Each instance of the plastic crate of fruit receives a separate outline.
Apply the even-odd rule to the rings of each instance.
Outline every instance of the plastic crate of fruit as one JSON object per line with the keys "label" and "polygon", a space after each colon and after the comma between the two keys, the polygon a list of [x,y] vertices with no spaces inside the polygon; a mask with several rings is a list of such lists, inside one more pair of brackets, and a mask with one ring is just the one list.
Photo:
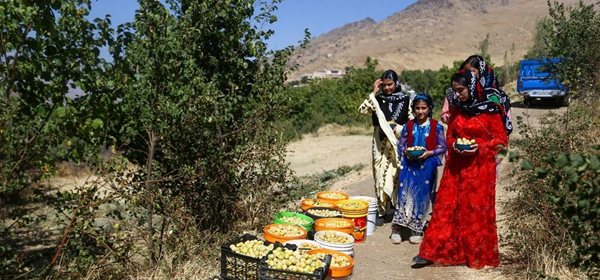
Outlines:
{"label": "plastic crate of fruit", "polygon": [[259,271],[261,258],[269,253],[274,247],[274,245],[264,241],[258,240],[256,236],[246,234],[226,243],[221,246],[221,272],[220,276],[222,279],[233,280],[259,280]]}
{"label": "plastic crate of fruit", "polygon": [[262,258],[260,265],[260,271],[259,275],[261,280],[323,280],[326,278],[332,259],[331,255],[326,255],[324,260],[315,255],[311,255],[305,254],[289,248],[297,248],[293,245],[286,245],[285,247],[281,246],[274,249],[266,256]]}

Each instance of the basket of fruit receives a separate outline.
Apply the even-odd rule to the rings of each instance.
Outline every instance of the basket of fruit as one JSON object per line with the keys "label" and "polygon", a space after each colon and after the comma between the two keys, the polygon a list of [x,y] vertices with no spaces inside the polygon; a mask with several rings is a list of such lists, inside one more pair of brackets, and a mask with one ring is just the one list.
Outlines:
{"label": "basket of fruit", "polygon": [[306,239],[307,235],[307,231],[303,228],[299,226],[292,225],[272,224],[264,227],[263,230],[263,235],[265,240],[272,243],[278,242],[283,243],[290,240],[299,239]]}
{"label": "basket of fruit", "polygon": [[345,253],[349,255],[353,255],[354,251],[354,243],[355,239],[352,235],[336,231],[322,231],[315,233],[314,239],[322,248],[334,250],[339,251]]}
{"label": "basket of fruit", "polygon": [[293,240],[287,241],[282,245],[286,245],[291,244],[297,246],[297,250],[301,251],[309,251],[315,249],[320,249],[321,247],[316,241],[303,239],[298,239],[300,240]]}
{"label": "basket of fruit", "polygon": [[369,202],[365,201],[366,200],[354,199],[349,199],[345,200],[337,201],[336,205],[339,210],[344,214],[342,215],[360,215],[367,214],[369,206]]}
{"label": "basket of fruit", "polygon": [[300,280],[325,280],[332,258],[329,254],[324,258],[320,258],[316,255],[305,254],[299,251],[294,251],[285,247],[277,247],[261,260],[260,269],[260,279],[269,280],[297,279]]}
{"label": "basket of fruit", "polygon": [[455,146],[457,149],[462,151],[467,150],[471,150],[473,144],[476,144],[476,140],[475,139],[457,138],[456,143],[455,141]]}
{"label": "basket of fruit", "polygon": [[333,217],[341,218],[342,216],[342,212],[338,210],[333,209],[324,207],[314,207],[307,210],[306,210],[305,214],[315,220],[323,218],[335,218]]}
{"label": "basket of fruit", "polygon": [[344,253],[338,251],[327,249],[313,249],[315,250],[308,251],[307,254],[312,255],[316,255],[320,258],[323,258],[327,255],[331,255],[332,258],[328,273],[328,276],[334,278],[339,278],[348,276],[352,274],[354,265],[355,264],[354,259],[350,256]]}
{"label": "basket of fruit", "polygon": [[307,231],[311,231],[313,226],[314,220],[308,216],[300,213],[292,212],[284,211],[286,212],[280,212],[274,215],[274,223],[279,224],[296,225],[302,227]]}
{"label": "basket of fruit", "polygon": [[410,147],[406,148],[406,151],[411,157],[416,158],[417,158],[424,154],[426,150],[426,148],[421,146],[412,146],[414,147]]}
{"label": "basket of fruit", "polygon": [[308,210],[310,208],[314,207],[318,207],[335,208],[335,205],[332,203],[321,201],[322,200],[307,198],[309,199],[303,199],[300,204],[300,208],[304,211]]}
{"label": "basket of fruit", "polygon": [[338,201],[340,200],[344,200],[349,198],[349,195],[343,192],[337,191],[322,191],[317,193],[317,199],[322,201],[323,202],[334,204]]}
{"label": "basket of fruit", "polygon": [[252,235],[246,234],[222,245],[221,248],[221,268],[220,277],[224,279],[239,279],[250,280],[259,279],[259,274],[260,260],[275,247],[273,245],[257,239],[257,237]]}
{"label": "basket of fruit", "polygon": [[352,220],[343,218],[322,218],[315,221],[314,228],[316,232],[327,230],[337,231],[349,234],[352,234],[354,230],[354,225]]}

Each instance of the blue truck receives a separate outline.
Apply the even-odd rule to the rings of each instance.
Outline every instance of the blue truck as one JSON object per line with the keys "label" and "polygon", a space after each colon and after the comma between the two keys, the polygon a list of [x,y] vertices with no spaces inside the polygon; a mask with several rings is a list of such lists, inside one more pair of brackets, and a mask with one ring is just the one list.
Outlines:
{"label": "blue truck", "polygon": [[554,64],[559,62],[559,58],[545,58],[541,59],[525,60],[520,61],[519,74],[517,84],[517,90],[519,94],[523,95],[524,105],[529,107],[533,101],[552,100],[559,106],[568,106],[570,99],[567,88],[559,81],[551,76],[551,73],[547,70]]}

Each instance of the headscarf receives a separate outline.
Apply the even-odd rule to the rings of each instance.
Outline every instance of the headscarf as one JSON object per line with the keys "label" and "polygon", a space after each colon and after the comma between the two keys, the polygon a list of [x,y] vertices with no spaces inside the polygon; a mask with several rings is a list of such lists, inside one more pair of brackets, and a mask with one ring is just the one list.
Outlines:
{"label": "headscarf", "polygon": [[420,100],[425,101],[430,110],[429,112],[429,116],[431,119],[433,113],[434,105],[433,99],[429,94],[425,93],[419,93],[413,98],[412,103],[412,108],[414,113],[415,111],[416,101]]}
{"label": "headscarf", "polygon": [[391,94],[380,94],[376,95],[376,100],[378,101],[379,105],[385,116],[388,121],[392,120],[396,123],[403,125],[408,121],[408,112],[409,98],[406,94],[401,91],[402,87],[396,72],[392,70],[387,70],[382,74],[381,78],[382,80],[386,79],[394,81],[396,88],[395,92]]}
{"label": "headscarf", "polygon": [[394,93],[403,91],[402,90],[401,83],[400,84],[399,78],[397,74],[394,70],[388,69],[390,70],[386,70],[381,76],[380,79],[383,80],[390,80],[394,81],[396,88],[395,92]]}
{"label": "headscarf", "polygon": [[471,71],[467,71],[463,69],[455,73],[452,78],[453,81],[457,75],[465,78],[467,82],[467,86],[470,96],[464,103],[459,100],[456,92],[452,95],[451,104],[468,115],[478,115],[482,113],[499,113],[502,117],[507,134],[511,133],[513,128],[511,120],[506,113],[510,107],[510,102],[504,92],[494,88],[483,88],[475,73]]}
{"label": "headscarf", "polygon": [[499,87],[497,79],[492,68],[488,65],[483,57],[479,55],[472,55],[465,60],[461,65],[460,69],[464,69],[467,63],[479,69],[479,81],[481,85],[484,89],[487,88],[492,88],[499,89]]}

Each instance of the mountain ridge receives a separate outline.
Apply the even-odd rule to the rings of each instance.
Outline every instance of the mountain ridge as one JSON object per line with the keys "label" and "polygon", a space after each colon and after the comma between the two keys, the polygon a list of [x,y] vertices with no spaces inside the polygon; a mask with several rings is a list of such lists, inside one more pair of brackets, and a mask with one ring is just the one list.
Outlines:
{"label": "mountain ridge", "polygon": [[[307,48],[296,50],[292,63],[298,65],[298,69],[291,74],[290,79],[295,79],[319,70],[342,69],[348,66],[358,66],[364,64],[367,57],[377,59],[382,69],[393,69],[400,71],[407,69],[438,69],[444,65],[450,65],[456,60],[461,60],[472,54],[479,52],[479,43],[489,36],[489,52],[494,63],[500,65],[516,61],[522,57],[532,45],[537,22],[549,13],[546,0],[419,0],[404,9],[378,22],[368,18],[346,24],[312,39]],[[578,0],[564,0],[566,4],[575,4]]]}

